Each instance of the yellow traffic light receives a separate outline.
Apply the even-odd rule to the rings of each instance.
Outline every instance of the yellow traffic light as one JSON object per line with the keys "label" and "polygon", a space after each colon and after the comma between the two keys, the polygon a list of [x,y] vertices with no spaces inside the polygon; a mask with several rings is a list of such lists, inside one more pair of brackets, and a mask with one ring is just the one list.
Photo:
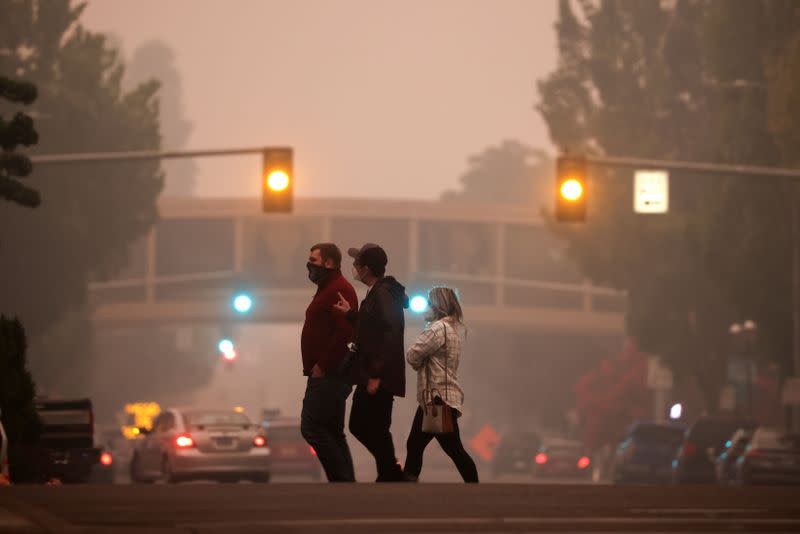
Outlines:
{"label": "yellow traffic light", "polygon": [[586,218],[587,200],[586,196],[587,168],[585,157],[562,156],[557,159],[556,194],[556,202],[555,217],[558,222],[583,222]]}
{"label": "yellow traffic light", "polygon": [[264,212],[280,212],[287,213],[293,210],[293,192],[294,188],[293,171],[293,150],[289,148],[268,148],[263,151],[262,184],[262,208]]}
{"label": "yellow traffic light", "polygon": [[560,192],[562,197],[567,200],[573,202],[578,200],[582,197],[583,193],[583,186],[579,180],[575,179],[569,179],[562,184]]}
{"label": "yellow traffic light", "polygon": [[278,170],[272,172],[269,176],[267,180],[267,186],[272,190],[276,192],[280,192],[284,190],[288,187],[289,183],[289,177],[284,171]]}

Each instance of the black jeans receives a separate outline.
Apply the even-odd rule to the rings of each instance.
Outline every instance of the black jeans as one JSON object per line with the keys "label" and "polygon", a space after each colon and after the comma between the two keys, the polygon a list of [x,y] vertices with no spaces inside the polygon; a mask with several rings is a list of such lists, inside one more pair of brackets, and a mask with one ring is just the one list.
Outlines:
{"label": "black jeans", "polygon": [[309,377],[301,414],[301,434],[314,449],[330,482],[355,482],[353,462],[344,432],[346,401],[353,387],[336,376]]}
{"label": "black jeans", "polygon": [[422,409],[418,407],[407,442],[407,456],[404,469],[407,476],[414,479],[419,478],[422,468],[424,450],[434,437],[445,453],[452,459],[464,481],[470,483],[475,483],[479,481],[476,465],[463,446],[461,441],[457,418],[454,418],[454,431],[446,434],[431,434],[422,432],[422,424],[423,414]]}
{"label": "black jeans", "polygon": [[370,395],[365,386],[359,385],[355,391],[352,404],[349,425],[350,431],[369,451],[375,459],[377,472],[377,482],[403,481],[403,474],[397,460],[390,430],[394,396],[380,387],[375,395]]}

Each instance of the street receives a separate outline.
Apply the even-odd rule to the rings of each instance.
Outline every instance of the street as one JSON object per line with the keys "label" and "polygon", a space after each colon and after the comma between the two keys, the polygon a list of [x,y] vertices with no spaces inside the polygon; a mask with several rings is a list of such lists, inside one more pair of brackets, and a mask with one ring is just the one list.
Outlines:
{"label": "street", "polygon": [[567,532],[582,531],[605,532],[702,532],[747,531],[797,532],[800,527],[800,504],[797,489],[767,488],[665,487],[628,487],[557,485],[487,484],[472,486],[453,484],[383,485],[272,484],[260,485],[191,484],[175,486],[72,486],[51,487],[19,486],[0,491],[0,532],[428,532]]}

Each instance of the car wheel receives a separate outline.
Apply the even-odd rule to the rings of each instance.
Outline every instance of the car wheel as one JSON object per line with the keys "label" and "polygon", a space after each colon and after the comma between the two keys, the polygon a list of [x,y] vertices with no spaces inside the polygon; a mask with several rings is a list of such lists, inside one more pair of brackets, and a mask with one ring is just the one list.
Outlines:
{"label": "car wheel", "polygon": [[174,473],[170,462],[168,458],[164,457],[162,461],[162,477],[163,481],[169,484],[174,484],[180,482]]}
{"label": "car wheel", "polygon": [[271,477],[270,473],[262,473],[253,476],[251,480],[255,483],[269,483],[271,479]]}
{"label": "car wheel", "polygon": [[138,454],[134,454],[134,455],[130,463],[130,478],[132,483],[136,484],[151,483],[152,481],[145,479],[142,472],[141,467],[141,462],[140,458]]}

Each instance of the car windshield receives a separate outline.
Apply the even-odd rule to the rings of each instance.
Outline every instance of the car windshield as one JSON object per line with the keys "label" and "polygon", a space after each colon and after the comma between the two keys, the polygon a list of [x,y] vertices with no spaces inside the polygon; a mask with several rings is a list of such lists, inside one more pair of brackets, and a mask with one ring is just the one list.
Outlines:
{"label": "car windshield", "polygon": [[753,448],[762,449],[785,450],[793,450],[800,449],[800,435],[787,434],[775,429],[761,429],[755,435],[753,439]]}
{"label": "car windshield", "polygon": [[578,454],[582,452],[583,448],[581,444],[579,443],[567,441],[548,441],[550,442],[545,442],[542,448],[551,453],[557,453]]}
{"label": "car windshield", "polygon": [[676,444],[682,442],[684,435],[684,430],[678,427],[672,427],[652,425],[644,425],[635,427],[632,436],[635,440],[648,443],[667,444]]}
{"label": "car windshield", "polygon": [[277,427],[267,427],[266,434],[268,439],[276,441],[300,441],[304,439],[301,434],[300,427],[298,426],[281,426]]}
{"label": "car windshield", "polygon": [[733,435],[739,429],[748,426],[740,422],[723,421],[713,420],[706,420],[696,423],[689,433],[689,440],[699,447],[722,447]]}
{"label": "car windshield", "polygon": [[222,411],[194,411],[184,413],[184,417],[185,421],[188,426],[241,426],[250,425],[249,419],[242,413]]}
{"label": "car windshield", "polygon": [[511,434],[506,437],[503,441],[503,445],[516,446],[531,446],[536,447],[540,440],[536,434],[530,433],[519,433],[517,434]]}

